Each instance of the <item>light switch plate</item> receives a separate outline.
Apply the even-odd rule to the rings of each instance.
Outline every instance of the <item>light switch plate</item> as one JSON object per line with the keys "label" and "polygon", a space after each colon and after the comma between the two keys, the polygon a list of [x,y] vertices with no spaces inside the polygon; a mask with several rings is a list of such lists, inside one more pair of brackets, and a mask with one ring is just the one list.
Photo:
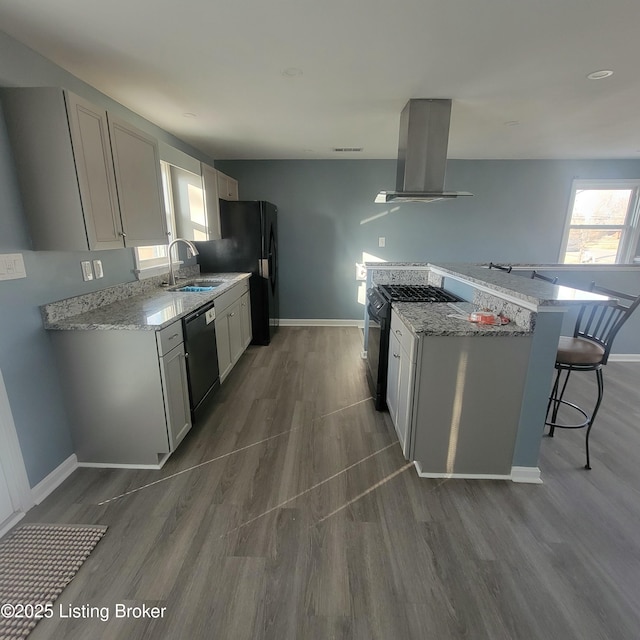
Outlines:
{"label": "light switch plate", "polygon": [[384,237],[379,237],[378,239],[379,245],[377,246],[381,247],[385,247],[386,245],[386,238]]}
{"label": "light switch plate", "polygon": [[82,272],[84,281],[91,281],[94,277],[92,269],[91,261],[82,261],[81,264]]}
{"label": "light switch plate", "polygon": [[96,279],[102,278],[104,275],[102,264],[101,260],[97,259],[93,260],[93,268],[95,275]]}
{"label": "light switch plate", "polygon": [[13,279],[26,278],[26,272],[22,253],[18,253],[16,254],[0,254],[0,280],[8,280]]}

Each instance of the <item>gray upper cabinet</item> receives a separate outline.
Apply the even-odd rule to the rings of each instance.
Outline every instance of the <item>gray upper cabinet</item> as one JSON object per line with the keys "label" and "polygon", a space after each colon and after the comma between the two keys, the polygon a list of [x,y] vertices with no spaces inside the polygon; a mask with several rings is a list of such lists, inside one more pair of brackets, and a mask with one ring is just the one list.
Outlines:
{"label": "gray upper cabinet", "polygon": [[123,244],[123,233],[118,202],[109,135],[106,111],[71,93],[65,93],[67,112],[80,196],[89,249],[108,249],[121,248]]}
{"label": "gray upper cabinet", "polygon": [[208,240],[221,239],[220,216],[220,209],[219,200],[238,200],[238,181],[228,176],[208,165],[201,163],[202,184],[204,193],[207,233]]}
{"label": "gray upper cabinet", "polygon": [[11,88],[2,91],[2,104],[17,171],[24,209],[29,222],[34,250],[83,251],[168,243],[157,142],[146,134],[111,116],[103,109],[61,88]]}
{"label": "gray upper cabinet", "polygon": [[221,239],[220,224],[220,214],[218,184],[218,174],[217,170],[202,162],[201,167],[205,206],[207,232],[208,240]]}
{"label": "gray upper cabinet", "polygon": [[163,201],[159,151],[156,139],[130,125],[126,122],[109,115],[108,118],[120,211],[126,247],[163,244],[168,243],[167,226]]}
{"label": "gray upper cabinet", "polygon": [[238,181],[231,177],[217,170],[218,195],[220,199],[236,201],[239,199],[238,192]]}

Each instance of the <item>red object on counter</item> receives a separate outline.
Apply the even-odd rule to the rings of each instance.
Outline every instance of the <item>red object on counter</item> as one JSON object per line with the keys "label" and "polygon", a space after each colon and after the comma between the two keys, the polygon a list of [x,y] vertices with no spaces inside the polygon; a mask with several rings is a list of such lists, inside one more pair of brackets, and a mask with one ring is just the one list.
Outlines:
{"label": "red object on counter", "polygon": [[475,322],[479,324],[494,325],[501,325],[509,323],[511,321],[509,319],[503,316],[496,314],[492,312],[473,312],[469,314],[469,319],[471,322]]}

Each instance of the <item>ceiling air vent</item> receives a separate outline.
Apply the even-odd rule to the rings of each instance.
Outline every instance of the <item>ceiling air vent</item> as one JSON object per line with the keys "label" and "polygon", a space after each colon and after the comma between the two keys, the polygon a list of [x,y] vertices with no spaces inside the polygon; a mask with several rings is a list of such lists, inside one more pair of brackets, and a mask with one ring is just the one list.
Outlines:
{"label": "ceiling air vent", "polygon": [[360,147],[335,147],[337,148],[333,148],[333,151],[338,153],[355,152],[362,152],[364,148]]}

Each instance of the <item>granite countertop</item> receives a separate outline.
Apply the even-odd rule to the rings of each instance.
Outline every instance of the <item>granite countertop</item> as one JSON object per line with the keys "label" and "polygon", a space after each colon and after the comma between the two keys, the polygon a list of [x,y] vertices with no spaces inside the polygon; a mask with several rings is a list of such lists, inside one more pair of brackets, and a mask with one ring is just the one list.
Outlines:
{"label": "granite countertop", "polygon": [[437,264],[429,264],[430,271],[439,275],[456,279],[474,285],[478,285],[494,295],[510,298],[514,302],[521,301],[522,305],[534,310],[543,307],[580,305],[586,302],[596,302],[607,303],[616,300],[602,295],[529,278],[516,274],[472,264],[458,263],[441,263]]}
{"label": "granite countertop", "polygon": [[[89,311],[52,322],[45,322],[45,328],[51,330],[159,330],[213,300],[242,280],[250,277],[250,273],[236,273],[208,274],[204,273],[189,280],[202,280],[220,281],[224,283],[209,292],[188,292],[170,291],[165,287],[157,287],[143,294],[134,296],[105,305]],[[188,280],[181,284],[188,284]]]}
{"label": "granite countertop", "polygon": [[[449,315],[459,313],[447,303],[393,302],[392,307],[406,324],[416,335],[433,336],[523,336],[533,333],[511,322],[509,324],[496,326],[479,324],[456,318],[448,317]],[[473,303],[456,302],[456,306],[468,313],[478,309]]]}

